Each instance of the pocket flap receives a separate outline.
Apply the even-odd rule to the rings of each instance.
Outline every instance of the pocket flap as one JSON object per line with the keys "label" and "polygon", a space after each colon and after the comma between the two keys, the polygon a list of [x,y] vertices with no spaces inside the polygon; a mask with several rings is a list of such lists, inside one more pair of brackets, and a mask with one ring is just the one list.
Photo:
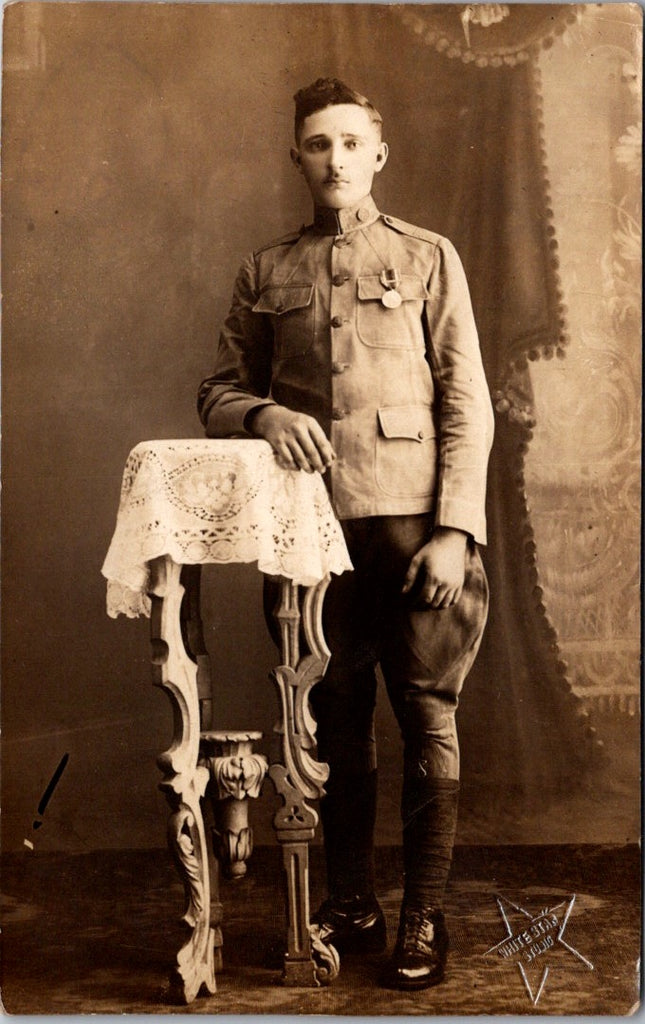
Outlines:
{"label": "pocket flap", "polygon": [[427,406],[409,406],[385,407],[377,410],[378,418],[383,435],[387,438],[405,438],[419,441],[419,442],[435,437],[435,427],[431,411]]}
{"label": "pocket flap", "polygon": [[255,312],[279,315],[301,308],[309,306],[313,298],[314,284],[309,285],[288,285],[266,288],[253,308]]}
{"label": "pocket flap", "polygon": [[[400,275],[396,290],[400,295],[403,301],[410,300],[424,300],[429,297],[424,279],[416,275]],[[358,277],[358,298],[362,300],[380,300],[387,289],[381,282],[380,274]]]}

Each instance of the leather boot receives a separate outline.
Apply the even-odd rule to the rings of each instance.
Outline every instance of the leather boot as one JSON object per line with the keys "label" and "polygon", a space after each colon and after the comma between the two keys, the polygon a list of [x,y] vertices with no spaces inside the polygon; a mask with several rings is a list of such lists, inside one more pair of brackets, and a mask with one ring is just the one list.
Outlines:
{"label": "leather boot", "polygon": [[381,983],[384,987],[405,990],[418,990],[428,988],[443,981],[449,941],[443,914],[440,909],[429,907],[424,909],[404,906],[401,911],[400,923],[394,952],[381,977]]}
{"label": "leather boot", "polygon": [[328,898],[313,917],[313,923],[319,926],[322,941],[335,946],[339,953],[381,952],[386,946],[386,926],[384,917],[374,894],[373,836],[376,810],[377,782],[377,770],[355,774],[345,773],[339,778],[339,773],[332,770],[320,807],[327,867]]}
{"label": "leather boot", "polygon": [[380,979],[385,987],[411,990],[427,988],[443,980],[448,947],[448,935],[441,906],[450,868],[456,826],[459,784],[455,779],[429,777],[425,773],[426,760],[408,758],[405,767],[403,801],[404,896],[396,945],[392,957]]}
{"label": "leather boot", "polygon": [[351,953],[369,953],[382,952],[386,945],[386,925],[384,916],[375,896],[372,893],[364,896],[358,895],[347,897],[331,897],[323,903],[313,918],[312,923],[318,925],[320,938],[324,943],[333,945],[340,954]]}

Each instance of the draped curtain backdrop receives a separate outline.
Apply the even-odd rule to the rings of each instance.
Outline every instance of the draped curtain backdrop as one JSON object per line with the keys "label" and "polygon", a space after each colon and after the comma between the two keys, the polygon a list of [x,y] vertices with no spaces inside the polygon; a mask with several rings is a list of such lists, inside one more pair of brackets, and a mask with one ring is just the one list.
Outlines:
{"label": "draped curtain backdrop", "polygon": [[[575,11],[564,5],[408,5],[32,4],[9,6],[5,13],[4,150],[5,421],[12,429],[10,450],[5,454],[7,555],[5,713],[20,734],[35,717],[43,728],[110,718],[105,738],[93,740],[97,763],[86,776],[116,795],[113,735],[122,756],[137,741],[106,704],[118,681],[123,718],[134,716],[126,680],[133,667],[146,679],[145,636],[103,620],[103,585],[98,573],[114,521],[121,468],[129,449],[146,437],[195,436],[194,390],[212,366],[218,324],[225,315],[237,266],[244,252],[310,219],[309,201],[288,160],[294,90],[321,75],[339,75],[371,98],[382,112],[391,156],[374,194],[382,210],[449,236],[461,254],[469,279],[496,416],[496,438],[490,465],[488,571],[493,599],[487,634],[460,707],[466,810],[490,818],[492,839],[502,806],[511,816],[536,811],[601,760],[600,744],[570,686],[538,583],[535,546],[524,489],[523,465],[534,422],[527,359],[566,355],[566,325],[557,278],[557,248],[545,176],[536,63],[540,47],[550,44]],[[136,696],[140,729],[145,729],[147,695]],[[37,598],[27,610],[20,594],[26,580]],[[24,711],[25,698],[44,677],[48,684]],[[47,755],[55,767],[60,751],[52,746]]]}
{"label": "draped curtain backdrop", "polygon": [[[583,783],[590,767],[602,764],[602,744],[581,701],[574,695],[538,581],[537,556],[524,483],[524,460],[535,424],[528,360],[566,357],[566,315],[557,275],[557,238],[549,201],[537,63],[539,52],[576,16],[573,7],[513,6],[500,23],[471,27],[467,39],[459,15],[464,8],[440,5],[419,12],[409,8],[401,18],[426,45],[426,72],[413,85],[433,113],[426,121],[427,137],[416,173],[425,177],[427,197],[420,209],[423,221],[453,239],[464,260],[479,329],[484,362],[496,412],[496,437],[490,464],[488,502],[489,544],[484,556],[491,587],[490,618],[479,658],[471,675],[459,715],[466,788],[465,799],[477,815],[494,819],[502,808],[509,817],[540,811],[558,794]],[[495,784],[500,757],[513,767],[503,787]]]}

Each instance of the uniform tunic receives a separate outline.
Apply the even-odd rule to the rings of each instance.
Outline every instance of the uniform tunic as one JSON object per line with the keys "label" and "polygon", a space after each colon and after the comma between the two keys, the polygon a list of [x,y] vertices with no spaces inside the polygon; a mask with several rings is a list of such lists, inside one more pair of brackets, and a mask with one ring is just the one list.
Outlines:
{"label": "uniform tunic", "polygon": [[313,224],[257,250],[243,262],[237,278],[231,310],[222,330],[215,369],[199,389],[199,411],[209,437],[245,434],[248,414],[262,404],[277,403],[316,417],[338,456],[326,476],[335,510],[340,520],[433,512],[434,524],[461,529],[480,543],[487,541],[484,509],[487,461],[492,439],[492,413],[467,284],[459,258],[448,239],[380,213],[370,196],[356,207],[339,210],[317,208]]}

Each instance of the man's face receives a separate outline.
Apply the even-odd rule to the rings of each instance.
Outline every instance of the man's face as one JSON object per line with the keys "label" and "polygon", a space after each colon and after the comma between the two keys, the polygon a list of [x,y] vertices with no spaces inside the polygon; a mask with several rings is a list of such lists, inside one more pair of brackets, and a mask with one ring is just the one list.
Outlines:
{"label": "man's face", "polygon": [[337,209],[356,205],[370,193],[374,174],[384,166],[387,156],[387,145],[381,141],[378,129],[373,123],[367,110],[355,104],[338,104],[316,111],[305,119],[297,148],[291,150],[292,161],[305,177],[315,204]]}

